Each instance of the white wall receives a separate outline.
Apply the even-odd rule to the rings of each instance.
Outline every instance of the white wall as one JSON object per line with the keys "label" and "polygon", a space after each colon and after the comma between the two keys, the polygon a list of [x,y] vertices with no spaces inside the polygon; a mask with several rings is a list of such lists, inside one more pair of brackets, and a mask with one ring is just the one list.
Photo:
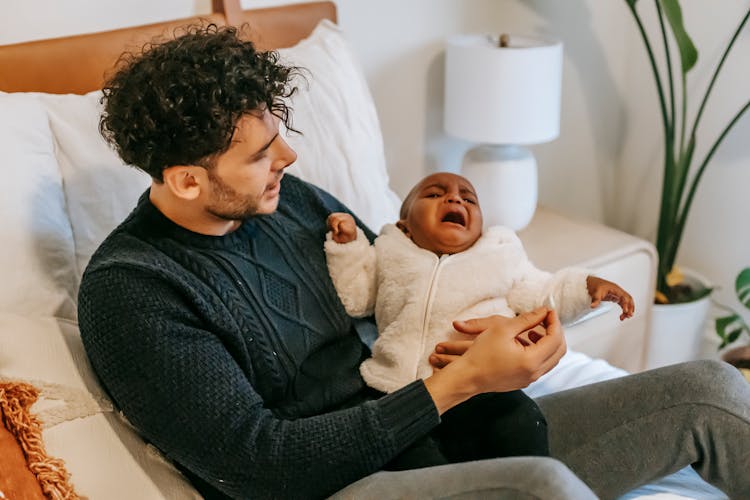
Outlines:
{"label": "white wall", "polygon": [[[660,174],[661,135],[656,98],[644,51],[624,1],[568,0],[338,0],[339,20],[362,63],[376,102],[383,129],[389,170],[394,188],[402,196],[419,177],[437,169],[456,169],[470,144],[445,136],[442,131],[443,39],[457,32],[500,31],[546,34],[562,39],[565,47],[561,135],[551,143],[533,146],[540,168],[540,202],[571,215],[605,222],[650,239],[655,231]],[[747,197],[750,184],[750,114],[741,121],[715,157],[699,190],[686,233],[679,261],[705,274],[716,283],[730,289],[737,270],[750,264]],[[7,0],[0,4],[0,44],[145,23],[210,12],[210,0],[67,0]],[[704,86],[725,42],[749,5],[750,0],[725,0],[719,3],[684,0],[687,28],[699,47],[700,59],[688,88],[695,97]],[[704,141],[698,148],[698,156],[733,112],[750,97],[747,82],[750,78],[750,26],[743,34],[712,97],[701,131]],[[242,0],[245,8],[290,3],[284,0]],[[723,290],[717,298],[730,303],[732,290]],[[639,2],[640,8],[648,10],[652,2]]]}
{"label": "white wall", "polygon": [[43,38],[57,37],[81,33],[101,31],[192,16],[198,14],[205,14],[211,12],[211,0],[130,0],[124,1],[106,0],[3,0],[0,3],[0,44],[5,44]]}

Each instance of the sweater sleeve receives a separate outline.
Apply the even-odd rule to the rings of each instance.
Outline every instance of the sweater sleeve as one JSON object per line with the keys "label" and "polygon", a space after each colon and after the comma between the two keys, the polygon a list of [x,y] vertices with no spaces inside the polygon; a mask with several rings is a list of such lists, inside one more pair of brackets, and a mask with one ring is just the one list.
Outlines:
{"label": "sweater sleeve", "polygon": [[377,278],[376,251],[374,246],[370,245],[363,231],[358,226],[356,239],[348,243],[338,243],[333,240],[331,232],[327,233],[324,245],[328,269],[338,295],[347,312],[351,316],[360,318],[373,314],[377,292]]}
{"label": "sweater sleeve", "polygon": [[324,497],[353,482],[376,471],[417,438],[425,434],[439,422],[438,413],[423,383],[418,381],[380,399],[333,412],[292,420],[281,419],[268,409],[251,383],[252,375],[244,372],[224,342],[201,321],[200,305],[190,302],[175,284],[144,270],[119,266],[98,269],[85,275],[79,296],[79,319],[82,338],[91,363],[114,401],[140,433],[173,460],[221,492],[235,498],[279,498]]}
{"label": "sweater sleeve", "polygon": [[[589,272],[583,269],[570,267],[551,273],[536,268],[526,255],[525,251],[521,251],[521,260],[516,277],[507,297],[508,304],[513,311],[520,313],[545,305],[556,309],[562,323],[568,323],[590,309],[591,299],[588,293],[586,282]],[[522,242],[518,241],[519,247]]]}

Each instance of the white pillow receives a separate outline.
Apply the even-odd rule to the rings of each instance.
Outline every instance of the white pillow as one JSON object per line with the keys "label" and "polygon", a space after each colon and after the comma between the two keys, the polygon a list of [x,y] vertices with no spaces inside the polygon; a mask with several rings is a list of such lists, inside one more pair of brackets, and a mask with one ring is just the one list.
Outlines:
{"label": "white pillow", "polygon": [[74,95],[34,94],[47,108],[51,129],[57,144],[57,159],[62,173],[64,190],[75,242],[76,258],[79,276],[81,276],[92,254],[104,239],[133,209],[139,197],[151,182],[150,175],[123,163],[117,154],[100,135],[98,128],[101,106],[99,102],[101,91],[95,91],[85,95]]}
{"label": "white pillow", "polygon": [[0,152],[2,156],[0,171],[3,181],[3,192],[0,196],[0,276],[2,283],[0,290],[0,311],[48,315],[75,318],[74,300],[77,290],[72,233],[65,208],[60,171],[54,155],[53,141],[44,107],[28,95],[0,93]]}
{"label": "white pillow", "polygon": [[293,47],[279,50],[283,62],[306,68],[307,81],[298,81],[300,91],[293,98],[293,126],[305,135],[289,134],[288,141],[298,154],[298,161],[288,171],[330,192],[348,206],[373,230],[378,232],[383,225],[397,221],[400,202],[398,196],[390,189],[385,160],[382,136],[375,106],[362,71],[349,46],[337,25],[325,19],[318,25],[310,36]]}
{"label": "white pillow", "polygon": [[31,318],[0,312],[0,378],[26,381],[44,390],[43,395],[59,397],[64,396],[63,400],[40,399],[30,410],[41,417],[44,427],[43,440],[49,456],[63,459],[77,493],[85,498],[122,500],[137,499],[197,499],[201,498],[191,485],[176,469],[142,441],[129,425],[112,411],[112,407],[98,383],[84,352],[75,322],[43,317]]}

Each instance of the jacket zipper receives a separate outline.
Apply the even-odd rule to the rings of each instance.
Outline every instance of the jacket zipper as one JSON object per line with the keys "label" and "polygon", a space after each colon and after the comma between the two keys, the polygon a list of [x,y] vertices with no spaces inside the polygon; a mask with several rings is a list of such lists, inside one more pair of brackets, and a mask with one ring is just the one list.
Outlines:
{"label": "jacket zipper", "polygon": [[420,347],[418,354],[417,363],[414,368],[415,374],[415,378],[418,378],[418,370],[422,354],[424,352],[429,324],[429,320],[431,309],[437,289],[436,284],[438,280],[440,268],[452,256],[447,254],[442,254],[437,260],[433,268],[425,300],[422,325]]}

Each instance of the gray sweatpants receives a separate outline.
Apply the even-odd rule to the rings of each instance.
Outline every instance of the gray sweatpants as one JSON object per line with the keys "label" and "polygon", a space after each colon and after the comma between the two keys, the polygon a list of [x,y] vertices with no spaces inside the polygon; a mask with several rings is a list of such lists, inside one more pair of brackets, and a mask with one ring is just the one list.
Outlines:
{"label": "gray sweatpants", "polygon": [[394,472],[380,472],[367,477],[338,492],[334,497],[358,499],[407,498],[584,500],[598,497],[606,499],[615,498],[639,486],[691,464],[702,477],[727,493],[730,498],[750,498],[750,385],[732,366],[716,361],[697,361],[663,368],[548,395],[538,399],[548,423],[551,458],[535,457],[512,457]]}
{"label": "gray sweatpants", "polygon": [[672,366],[545,396],[537,400],[548,422],[551,455],[563,462],[601,498],[614,498],[636,487],[690,465],[707,481],[725,492],[731,499],[750,498],[750,385],[735,368],[719,361],[697,361]]}

